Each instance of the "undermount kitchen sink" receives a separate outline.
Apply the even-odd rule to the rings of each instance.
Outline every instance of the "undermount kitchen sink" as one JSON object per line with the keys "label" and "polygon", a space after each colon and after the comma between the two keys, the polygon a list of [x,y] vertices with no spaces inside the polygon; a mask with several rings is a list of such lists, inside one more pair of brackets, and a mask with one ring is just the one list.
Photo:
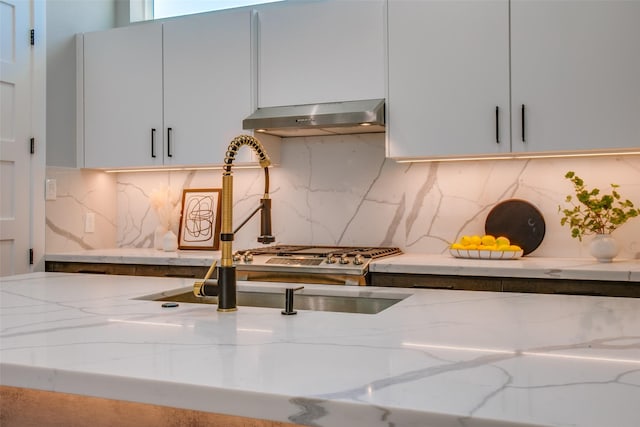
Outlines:
{"label": "undermount kitchen sink", "polygon": [[[407,298],[410,294],[402,294],[367,296],[339,295],[339,293],[332,295],[317,294],[300,292],[295,294],[293,309],[298,310],[305,310],[339,312],[366,314],[376,314]],[[243,306],[262,307],[283,309],[285,305],[285,291],[271,288],[265,291],[237,291],[237,306]],[[143,300],[185,303],[217,304],[217,297],[196,297],[191,286],[140,297],[135,299]]]}

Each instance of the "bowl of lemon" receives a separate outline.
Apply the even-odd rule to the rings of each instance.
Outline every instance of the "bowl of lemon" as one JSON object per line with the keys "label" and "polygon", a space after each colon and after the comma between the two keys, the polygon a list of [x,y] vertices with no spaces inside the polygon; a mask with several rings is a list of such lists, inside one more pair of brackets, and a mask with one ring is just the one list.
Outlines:
{"label": "bowl of lemon", "polygon": [[511,259],[516,259],[523,256],[523,250],[520,246],[512,244],[508,238],[504,236],[482,235],[484,236],[475,235],[469,236],[464,234],[458,241],[450,245],[449,250],[450,254],[457,258],[482,259],[504,260]]}

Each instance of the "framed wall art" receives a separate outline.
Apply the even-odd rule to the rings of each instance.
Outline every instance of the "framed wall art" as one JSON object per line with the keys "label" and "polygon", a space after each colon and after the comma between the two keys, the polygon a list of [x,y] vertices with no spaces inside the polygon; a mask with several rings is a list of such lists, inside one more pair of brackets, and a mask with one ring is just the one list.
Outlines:
{"label": "framed wall art", "polygon": [[221,223],[221,189],[183,189],[182,205],[178,241],[178,245],[179,249],[188,249],[219,250],[219,238]]}

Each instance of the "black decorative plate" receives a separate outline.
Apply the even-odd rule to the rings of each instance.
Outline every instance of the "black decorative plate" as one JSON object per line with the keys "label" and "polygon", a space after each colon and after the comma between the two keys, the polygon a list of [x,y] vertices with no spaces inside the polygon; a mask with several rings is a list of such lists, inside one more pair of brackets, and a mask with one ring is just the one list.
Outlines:
{"label": "black decorative plate", "polygon": [[538,209],[533,205],[527,201],[516,199],[511,199],[499,203],[490,211],[486,219],[485,226],[485,233],[496,236],[504,236],[510,239],[512,244],[520,246],[523,250],[523,255],[526,255],[534,251],[541,243],[544,237],[546,228],[544,218]]}

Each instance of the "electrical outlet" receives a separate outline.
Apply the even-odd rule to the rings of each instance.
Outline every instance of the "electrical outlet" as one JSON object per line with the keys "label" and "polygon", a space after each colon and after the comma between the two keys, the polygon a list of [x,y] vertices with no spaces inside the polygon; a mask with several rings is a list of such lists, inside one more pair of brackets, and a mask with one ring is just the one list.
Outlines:
{"label": "electrical outlet", "polygon": [[49,201],[50,200],[56,200],[57,198],[57,184],[56,179],[46,179],[45,194],[45,200]]}
{"label": "electrical outlet", "polygon": [[85,233],[93,233],[95,230],[95,213],[91,212],[87,212],[85,216]]}

